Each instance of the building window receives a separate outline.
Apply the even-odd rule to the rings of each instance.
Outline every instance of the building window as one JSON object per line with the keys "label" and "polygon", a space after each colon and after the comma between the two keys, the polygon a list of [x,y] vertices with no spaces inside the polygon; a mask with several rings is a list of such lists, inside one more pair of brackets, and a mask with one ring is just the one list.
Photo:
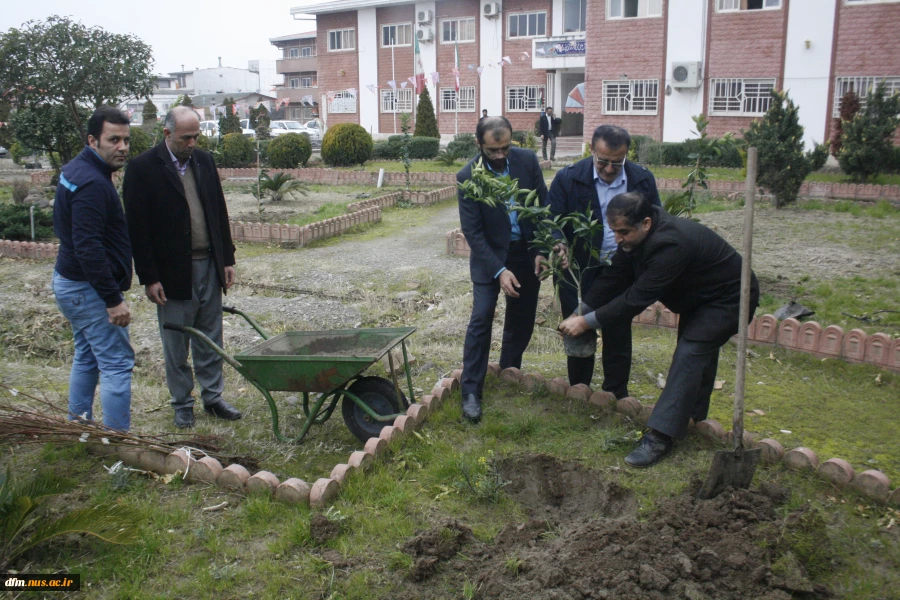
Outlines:
{"label": "building window", "polygon": [[382,26],[382,47],[401,46],[409,46],[412,44],[413,34],[412,23],[406,23],[400,24],[386,25]]}
{"label": "building window", "polygon": [[357,109],[357,99],[356,94],[349,91],[340,91],[334,93],[333,97],[329,102],[329,113],[356,113]]}
{"label": "building window", "polygon": [[458,95],[454,87],[440,89],[440,100],[441,112],[475,112],[475,98],[476,92],[474,86],[465,86],[460,88]]}
{"label": "building window", "polygon": [[338,51],[355,50],[355,29],[344,29],[342,30],[332,30],[328,32],[329,40],[328,51]]}
{"label": "building window", "polygon": [[657,17],[662,15],[662,0],[611,0],[607,3],[608,9],[608,19],[616,19],[646,17]]}
{"label": "building window", "polygon": [[546,36],[546,20],[547,12],[541,12],[509,15],[508,19],[507,36],[509,39],[516,38]]}
{"label": "building window", "polygon": [[300,49],[295,47],[289,48],[287,57],[292,58],[298,58],[300,55]]}
{"label": "building window", "polygon": [[726,12],[746,10],[754,10],[777,9],[781,9],[782,0],[716,0],[716,12]]}
{"label": "building window", "polygon": [[290,78],[289,81],[289,88],[293,89],[297,89],[301,86],[300,82],[300,78]]}
{"label": "building window", "polygon": [[538,112],[543,108],[544,104],[545,85],[522,85],[520,86],[507,86],[506,91],[506,110],[509,112]]}
{"label": "building window", "polygon": [[885,77],[837,77],[835,81],[834,93],[833,114],[833,118],[840,118],[840,112],[841,100],[846,93],[852,90],[859,96],[861,110],[865,108],[868,94],[874,92],[880,83],[885,82],[885,95],[889,97],[900,92],[900,76],[887,76]]}
{"label": "building window", "polygon": [[587,0],[564,0],[563,15],[563,30],[565,33],[585,31],[586,19],[586,10]]}
{"label": "building window", "polygon": [[635,80],[623,81],[619,80],[603,81],[603,114],[612,115],[658,115],[659,80]]}
{"label": "building window", "polygon": [[722,78],[710,80],[710,115],[731,116],[760,116],[765,114],[771,105],[772,97],[770,93],[775,88],[775,79],[754,79]]}
{"label": "building window", "polygon": [[402,88],[381,90],[381,113],[411,113],[413,109],[413,88]]}
{"label": "building window", "polygon": [[308,77],[301,77],[300,80],[300,87],[307,88],[313,87],[313,79],[314,78],[306,76]]}
{"label": "building window", "polygon": [[307,58],[312,57],[316,55],[314,46],[305,46],[300,48],[300,57]]}
{"label": "building window", "polygon": [[442,21],[442,43],[463,42],[473,42],[475,39],[475,17],[467,18],[447,20]]}
{"label": "building window", "polygon": [[290,115],[292,120],[303,121],[311,120],[314,109],[309,107],[292,107],[290,110]]}

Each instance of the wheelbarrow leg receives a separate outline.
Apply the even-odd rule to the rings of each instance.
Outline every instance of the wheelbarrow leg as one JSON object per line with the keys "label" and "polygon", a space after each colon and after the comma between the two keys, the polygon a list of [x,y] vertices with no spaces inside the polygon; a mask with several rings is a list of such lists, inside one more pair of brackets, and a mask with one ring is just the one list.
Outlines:
{"label": "wheelbarrow leg", "polygon": [[[286,442],[299,443],[304,438],[312,424],[313,420],[307,417],[299,434],[293,438],[285,436],[280,432],[278,409],[273,398],[268,391],[255,382],[250,381],[264,396],[269,406],[272,417],[273,431],[275,436],[279,441]],[[324,395],[317,400],[312,409],[312,414],[317,414],[327,397]]]}
{"label": "wheelbarrow leg", "polygon": [[406,376],[408,386],[409,394],[409,403],[415,403],[416,401],[412,383],[410,371],[408,362],[406,344],[405,339],[401,341],[402,352],[404,360],[404,368]]}

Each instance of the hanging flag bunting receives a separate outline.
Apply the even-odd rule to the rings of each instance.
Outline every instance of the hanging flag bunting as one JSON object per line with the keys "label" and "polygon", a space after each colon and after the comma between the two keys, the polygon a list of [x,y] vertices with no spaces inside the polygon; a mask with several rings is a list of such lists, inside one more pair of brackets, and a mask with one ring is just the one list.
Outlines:
{"label": "hanging flag bunting", "polygon": [[414,76],[416,77],[409,77],[408,80],[410,84],[415,89],[416,93],[419,93],[419,86],[417,82],[417,77],[418,79],[419,75]]}
{"label": "hanging flag bunting", "polygon": [[475,70],[475,66],[474,64],[470,64],[467,66],[468,70],[473,71]]}
{"label": "hanging flag bunting", "polygon": [[454,66],[453,72],[455,77],[455,89],[458,94],[460,87],[459,66],[460,68],[459,56],[458,43],[457,39],[455,45]]}
{"label": "hanging flag bunting", "polygon": [[502,62],[506,62],[508,64],[512,64],[512,61],[510,57],[509,56],[505,56],[502,58]]}
{"label": "hanging flag bunting", "polygon": [[377,96],[377,91],[376,91],[379,87],[374,84],[367,84],[367,86],[366,86],[373,94]]}
{"label": "hanging flag bunting", "polygon": [[285,98],[280,98],[277,100],[276,109],[282,106],[287,106],[290,102],[290,98],[288,97],[283,97]]}
{"label": "hanging flag bunting", "polygon": [[358,90],[355,88],[349,88],[345,91],[355,96],[356,95]]}
{"label": "hanging flag bunting", "polygon": [[531,57],[527,51],[523,51],[522,54],[521,60],[523,60],[523,61]]}
{"label": "hanging flag bunting", "polygon": [[326,92],[326,96],[328,100],[333,100],[335,96],[335,92],[331,91]]}
{"label": "hanging flag bunting", "polygon": [[395,80],[389,80],[387,83],[389,87],[393,90],[396,90],[397,85]]}
{"label": "hanging flag bunting", "polygon": [[481,76],[484,70],[484,66],[478,66],[477,68],[477,72],[479,76]]}
{"label": "hanging flag bunting", "polygon": [[547,54],[546,50],[542,47],[538,47],[536,51],[537,54],[545,55]]}
{"label": "hanging flag bunting", "polygon": [[432,80],[435,85],[439,84],[440,79],[439,74],[438,72],[432,72],[431,74]]}
{"label": "hanging flag bunting", "polygon": [[402,81],[404,82],[400,82],[400,85],[401,89],[405,89],[409,83],[406,81]]}
{"label": "hanging flag bunting", "polygon": [[416,94],[421,94],[424,89],[425,83],[425,76],[424,67],[422,62],[418,37],[414,37],[415,42],[414,49],[415,59],[413,86],[414,85]]}

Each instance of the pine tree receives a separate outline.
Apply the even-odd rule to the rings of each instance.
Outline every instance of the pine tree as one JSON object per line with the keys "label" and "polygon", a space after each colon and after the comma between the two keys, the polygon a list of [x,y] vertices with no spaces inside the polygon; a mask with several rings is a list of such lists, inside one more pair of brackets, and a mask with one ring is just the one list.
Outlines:
{"label": "pine tree", "polygon": [[841,168],[853,181],[861,182],[887,172],[891,169],[894,154],[893,137],[900,123],[900,94],[887,95],[884,81],[878,87],[867,95],[865,107],[851,120],[842,122],[841,148],[837,156]]}
{"label": "pine tree", "polygon": [[831,153],[837,158],[841,148],[841,138],[843,131],[843,123],[852,120],[860,110],[861,105],[859,97],[852,88],[842,96],[841,102],[840,117],[834,120],[834,131],[831,142]]}
{"label": "pine tree", "polygon": [[755,146],[758,150],[758,184],[773,193],[775,207],[794,202],[804,179],[813,170],[821,168],[827,158],[827,145],[819,145],[807,154],[803,153],[803,138],[804,128],[799,124],[798,108],[786,93],[772,90],[772,104],[762,120],[753,122],[744,137],[749,147]]}
{"label": "pine tree", "polygon": [[194,106],[192,100],[188,94],[185,94],[182,99],[180,103],[180,105],[189,107],[193,108]]}
{"label": "pine tree", "polygon": [[423,91],[419,96],[414,133],[414,136],[419,136],[440,138],[434,107],[427,86],[423,86]]}
{"label": "pine tree", "polygon": [[258,138],[262,140],[269,139],[270,137],[270,124],[271,122],[267,108],[263,105],[261,105],[257,108],[250,107],[250,127],[255,130]]}
{"label": "pine tree", "polygon": [[152,135],[157,125],[158,110],[155,104],[147,97],[142,109],[142,124],[141,128],[147,133]]}
{"label": "pine tree", "polygon": [[219,135],[223,137],[227,134],[232,133],[241,133],[242,131],[239,117],[235,114],[233,109],[234,101],[233,97],[228,97],[223,99],[223,103],[225,114],[219,118]]}

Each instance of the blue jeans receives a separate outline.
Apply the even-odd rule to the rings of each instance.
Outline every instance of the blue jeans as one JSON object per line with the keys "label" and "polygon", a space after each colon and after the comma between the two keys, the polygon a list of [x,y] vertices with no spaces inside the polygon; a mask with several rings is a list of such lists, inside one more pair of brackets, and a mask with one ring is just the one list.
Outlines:
{"label": "blue jeans", "polygon": [[71,419],[80,418],[93,419],[92,413],[93,397],[99,380],[101,387],[100,395],[104,425],[115,430],[128,431],[130,426],[131,381],[134,364],[134,352],[130,344],[127,329],[110,324],[105,303],[89,283],[69,280],[54,272],[52,284],[58,307],[70,323],[73,331],[75,351],[70,377],[68,410]]}

